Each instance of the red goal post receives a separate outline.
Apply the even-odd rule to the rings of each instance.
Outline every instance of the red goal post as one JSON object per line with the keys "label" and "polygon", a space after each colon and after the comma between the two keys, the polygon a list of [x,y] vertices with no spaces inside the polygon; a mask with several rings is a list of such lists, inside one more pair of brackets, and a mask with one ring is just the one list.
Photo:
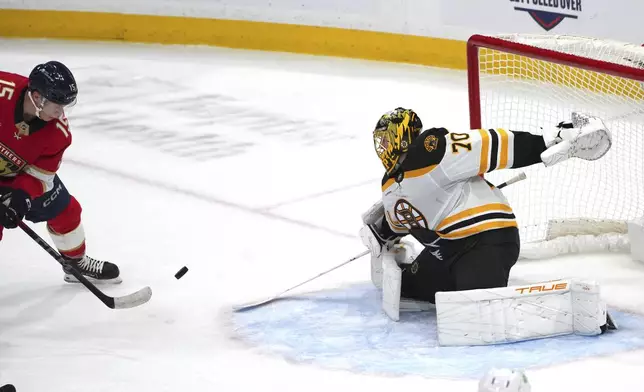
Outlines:
{"label": "red goal post", "polygon": [[[529,253],[535,250],[535,258],[574,251],[590,251],[604,249],[623,249],[628,246],[624,236],[627,222],[644,217],[644,75],[644,48],[637,45],[608,40],[562,35],[509,34],[494,36],[474,35],[467,42],[467,53],[470,124],[472,129],[497,127],[535,133],[569,118],[574,111],[589,113],[603,118],[613,135],[613,148],[604,158],[593,162],[572,159],[550,168],[538,165],[526,169],[528,179],[503,190],[517,215],[523,244]],[[493,182],[499,183],[517,174],[513,170],[485,175]]]}

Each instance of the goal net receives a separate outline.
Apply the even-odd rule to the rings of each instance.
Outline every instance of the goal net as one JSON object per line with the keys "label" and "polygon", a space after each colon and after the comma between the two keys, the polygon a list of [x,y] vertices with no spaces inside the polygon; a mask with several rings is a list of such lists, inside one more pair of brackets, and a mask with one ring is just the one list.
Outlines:
{"label": "goal net", "polygon": [[[589,162],[574,158],[549,168],[538,165],[523,169],[528,179],[503,189],[516,214],[520,229],[524,257],[545,257],[568,252],[628,249],[626,236],[627,222],[644,217],[644,84],[644,48],[637,45],[575,36],[533,35],[516,34],[493,36],[473,35],[468,42],[468,74],[471,129],[498,128],[542,134],[542,129],[570,119],[573,112],[583,112],[602,117],[612,133],[613,147],[601,160]],[[500,183],[518,174],[518,169],[490,173],[485,177],[494,183]]]}

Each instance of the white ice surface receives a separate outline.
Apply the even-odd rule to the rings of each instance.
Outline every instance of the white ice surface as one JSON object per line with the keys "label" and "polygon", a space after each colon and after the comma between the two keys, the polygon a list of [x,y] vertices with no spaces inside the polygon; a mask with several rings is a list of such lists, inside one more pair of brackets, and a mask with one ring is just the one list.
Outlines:
{"label": "white ice surface", "polygon": [[[423,390],[442,391],[475,391],[476,382],[427,379],[419,377],[391,378],[331,371],[259,354],[233,337],[228,315],[230,305],[273,294],[344,261],[363,250],[357,235],[361,213],[378,198],[381,168],[372,148],[371,131],[381,113],[399,105],[416,109],[427,126],[468,127],[466,81],[464,73],[412,66],[211,48],[42,41],[0,40],[0,69],[26,74],[37,63],[58,58],[74,70],[80,85],[80,101],[71,116],[74,141],[59,174],[83,207],[89,254],[119,263],[124,283],[104,290],[116,296],[150,284],[154,293],[151,302],[134,310],[110,311],[81,287],[64,284],[59,265],[19,231],[6,232],[0,247],[0,384],[11,381],[21,392],[40,391],[359,391]],[[577,275],[598,279],[606,297],[613,305],[635,312],[644,312],[644,267],[623,256],[595,255],[519,264],[513,271],[513,280],[530,281]],[[639,390],[644,384],[644,352],[636,351],[531,371],[533,391],[574,391]],[[370,279],[366,257],[303,288],[311,290]],[[216,135],[217,143],[198,145],[185,139]],[[185,264],[190,270],[179,282],[172,275]],[[41,224],[37,232],[47,236]]]}

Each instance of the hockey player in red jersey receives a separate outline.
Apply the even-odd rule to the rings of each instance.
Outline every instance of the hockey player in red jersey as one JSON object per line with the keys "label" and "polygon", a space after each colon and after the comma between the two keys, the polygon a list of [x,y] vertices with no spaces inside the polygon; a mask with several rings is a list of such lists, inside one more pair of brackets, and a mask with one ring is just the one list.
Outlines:
{"label": "hockey player in red jersey", "polygon": [[[73,264],[89,279],[96,283],[121,283],[119,268],[112,263],[91,258],[86,253],[85,235],[81,219],[81,206],[75,197],[69,193],[57,174],[63,155],[73,141],[65,111],[75,104],[78,91],[75,79],[70,70],[60,62],[51,61],[36,66],[28,77],[0,71],[0,202],[5,206],[0,213],[0,239],[2,235],[2,228],[13,229],[24,219],[33,222],[46,222],[48,230],[56,247],[69,264]],[[78,281],[70,274],[65,274],[64,279],[69,282]]]}

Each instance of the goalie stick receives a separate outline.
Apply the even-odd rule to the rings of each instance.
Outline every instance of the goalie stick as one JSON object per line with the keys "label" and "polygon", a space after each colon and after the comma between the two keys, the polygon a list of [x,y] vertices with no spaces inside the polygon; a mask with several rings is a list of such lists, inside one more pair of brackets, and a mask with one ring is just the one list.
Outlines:
{"label": "goalie stick", "polygon": [[93,284],[74,266],[67,263],[64,258],[43,239],[21,220],[18,226],[46,251],[57,261],[58,261],[66,272],[71,274],[101,301],[108,307],[112,309],[121,309],[132,308],[143,304],[149,301],[152,295],[151,287],[146,287],[128,295],[117,297],[112,297],[105,294]]}
{"label": "goalie stick", "polygon": [[[273,302],[282,298],[283,298],[283,295],[303,285],[329,273],[370,253],[370,251],[366,250],[344,262],[309,279],[268,298],[256,301],[234,306],[232,308],[234,312],[241,312],[251,310]],[[523,180],[527,178],[526,174],[522,172],[501,184],[495,187],[501,189],[507,186]]]}
{"label": "goalie stick", "polygon": [[525,173],[526,172],[520,172],[519,174],[502,183],[497,186],[496,187],[496,188],[501,189],[507,186],[526,179],[527,177]]}
{"label": "goalie stick", "polygon": [[234,312],[240,312],[250,310],[270,303],[282,298],[283,295],[307,283],[333,271],[361,257],[370,253],[370,250],[366,250],[346,261],[305,281],[294,286],[266,299],[248,303],[232,307]]}

